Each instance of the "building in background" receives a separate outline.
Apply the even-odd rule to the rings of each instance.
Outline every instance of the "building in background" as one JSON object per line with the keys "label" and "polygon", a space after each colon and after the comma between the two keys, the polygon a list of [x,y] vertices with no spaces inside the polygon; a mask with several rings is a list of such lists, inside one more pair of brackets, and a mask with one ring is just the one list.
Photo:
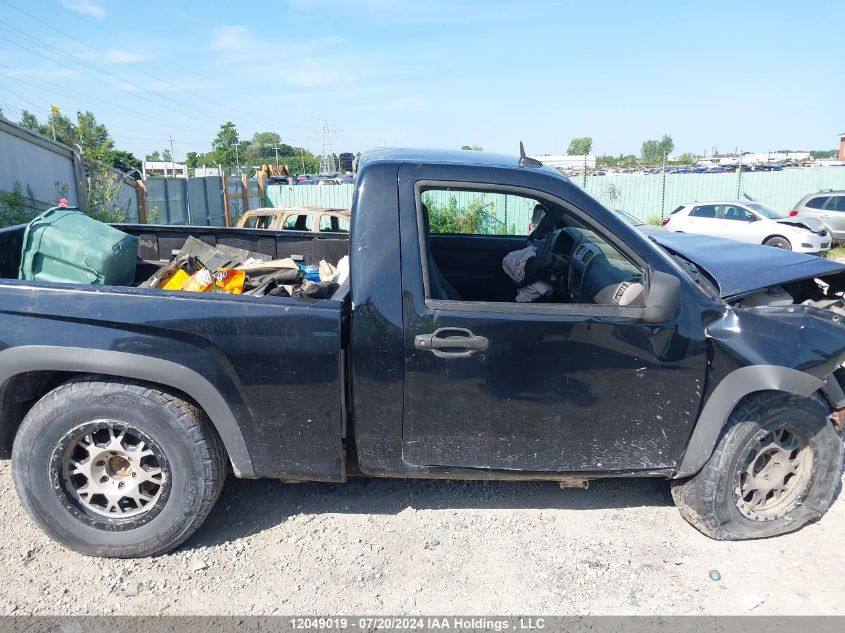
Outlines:
{"label": "building in background", "polygon": [[143,178],[159,176],[170,177],[175,177],[188,178],[188,168],[186,164],[182,164],[169,161],[142,161],[142,168]]}
{"label": "building in background", "polygon": [[740,162],[745,165],[776,163],[804,163],[812,160],[810,152],[770,152],[752,153],[748,152],[741,155],[733,153],[720,154],[718,153],[710,155],[698,157],[698,164],[703,165],[723,165],[727,166],[738,165]]}
{"label": "building in background", "polygon": [[841,161],[845,161],[845,131],[839,134],[840,137],[838,155],[838,159]]}
{"label": "building in background", "polygon": [[207,167],[203,166],[201,167],[196,167],[194,171],[194,176],[198,177],[217,176],[221,176],[222,172],[221,168],[217,167]]}

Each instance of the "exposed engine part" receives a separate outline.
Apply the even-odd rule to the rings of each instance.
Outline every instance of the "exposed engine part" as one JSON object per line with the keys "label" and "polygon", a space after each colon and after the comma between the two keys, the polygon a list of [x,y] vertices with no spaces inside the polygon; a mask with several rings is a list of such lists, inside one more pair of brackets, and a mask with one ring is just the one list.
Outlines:
{"label": "exposed engine part", "polygon": [[795,301],[794,297],[787,292],[782,286],[774,286],[762,291],[760,291],[745,297],[739,302],[739,307],[746,308],[750,308],[766,306],[786,306],[793,305]]}
{"label": "exposed engine part", "polygon": [[845,303],[842,298],[832,298],[834,299],[811,300],[806,300],[801,304],[830,311],[841,316],[845,316]]}

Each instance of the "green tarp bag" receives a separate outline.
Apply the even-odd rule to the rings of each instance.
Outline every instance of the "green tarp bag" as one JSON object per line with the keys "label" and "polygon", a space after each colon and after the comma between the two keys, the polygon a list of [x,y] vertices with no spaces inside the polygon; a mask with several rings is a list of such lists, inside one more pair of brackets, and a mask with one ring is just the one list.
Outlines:
{"label": "green tarp bag", "polygon": [[66,283],[98,284],[128,286],[134,282],[138,245],[137,237],[126,234],[108,225],[89,217],[76,208],[53,207],[33,219],[27,227],[23,239],[19,279]]}

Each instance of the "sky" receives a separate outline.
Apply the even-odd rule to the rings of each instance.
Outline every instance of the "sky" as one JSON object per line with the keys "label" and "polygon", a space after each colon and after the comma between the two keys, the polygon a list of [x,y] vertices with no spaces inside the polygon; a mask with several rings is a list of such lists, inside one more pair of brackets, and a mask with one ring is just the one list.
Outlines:
{"label": "sky", "polygon": [[833,149],[845,125],[845,1],[732,2],[533,1],[266,0],[252,3],[224,1],[0,0],[0,109],[14,121],[25,108],[46,120],[51,102],[72,116],[77,110],[90,110],[108,127],[118,147],[140,156],[173,145],[177,161],[189,151],[206,152],[221,122],[233,120],[244,140],[259,131],[277,131],[284,142],[320,152],[322,119],[328,119],[335,153],[385,146],[458,148],[468,143],[495,152],[516,153],[521,139],[530,154],[564,153],[572,136],[592,136],[594,154],[638,154],[643,140],[670,134],[676,152]]}

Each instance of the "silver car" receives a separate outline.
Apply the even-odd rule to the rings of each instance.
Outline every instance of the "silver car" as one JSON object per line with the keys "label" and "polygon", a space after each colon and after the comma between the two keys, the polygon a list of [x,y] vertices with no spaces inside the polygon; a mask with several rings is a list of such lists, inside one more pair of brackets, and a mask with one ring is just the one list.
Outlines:
{"label": "silver car", "polygon": [[834,242],[839,243],[845,242],[845,190],[834,190],[828,189],[804,196],[788,215],[794,218],[815,218],[824,224],[830,232]]}

